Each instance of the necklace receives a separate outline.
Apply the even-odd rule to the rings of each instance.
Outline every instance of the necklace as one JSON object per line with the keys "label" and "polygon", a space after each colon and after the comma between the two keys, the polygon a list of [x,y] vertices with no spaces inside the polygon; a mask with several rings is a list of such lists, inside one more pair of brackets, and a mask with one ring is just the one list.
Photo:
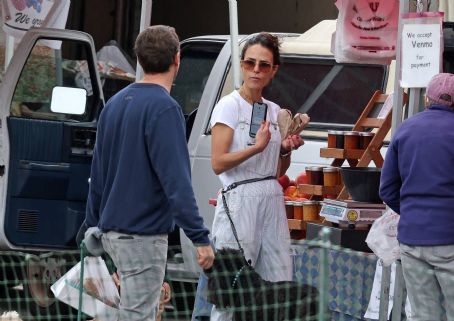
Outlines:
{"label": "necklace", "polygon": [[[252,96],[248,95],[245,91],[243,86],[242,85],[238,91],[241,97],[243,97],[249,104],[253,105],[254,101],[255,102]],[[260,99],[256,101],[262,101],[261,97]]]}

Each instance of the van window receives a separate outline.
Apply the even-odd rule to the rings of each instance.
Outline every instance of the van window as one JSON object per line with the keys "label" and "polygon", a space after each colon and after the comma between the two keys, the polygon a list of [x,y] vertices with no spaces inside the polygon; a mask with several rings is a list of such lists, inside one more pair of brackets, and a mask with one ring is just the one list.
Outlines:
{"label": "van window", "polygon": [[[387,66],[381,65],[337,64],[332,58],[322,58],[282,57],[282,62],[276,75],[271,82],[265,89],[263,95],[267,99],[273,101],[283,108],[291,110],[293,114],[297,112],[310,114],[311,120],[307,128],[312,131],[323,130],[330,128],[352,128],[369,101],[375,91],[380,90],[384,91],[387,74]],[[233,91],[232,75],[230,71],[225,76],[224,86],[221,90],[219,99]],[[210,134],[209,123],[205,133]]]}
{"label": "van window", "polygon": [[386,67],[381,65],[336,64],[333,59],[315,59],[287,58],[283,62],[271,84],[265,90],[263,96],[284,108],[290,109],[294,113],[298,112],[310,114],[311,120],[310,126],[321,127],[332,126],[336,124],[353,126],[375,91],[383,90],[386,71]]}
{"label": "van window", "polygon": [[445,22],[444,25],[444,42],[443,67],[443,71],[449,73],[454,73],[454,22]]}
{"label": "van window", "polygon": [[[97,88],[95,70],[91,70],[94,66],[89,45],[81,42],[67,40],[63,41],[39,39],[36,43],[22,70],[15,90],[10,108],[12,116],[27,118],[55,120],[90,121],[94,118],[96,104],[99,97],[99,88]],[[87,94],[87,101],[82,115],[77,115],[52,112],[50,108],[53,88],[58,86],[84,89]]]}
{"label": "van window", "polygon": [[181,106],[185,115],[189,114],[198,107],[203,91],[206,82],[213,66],[225,42],[188,42],[181,45],[181,62],[179,71],[171,90],[171,95]]}

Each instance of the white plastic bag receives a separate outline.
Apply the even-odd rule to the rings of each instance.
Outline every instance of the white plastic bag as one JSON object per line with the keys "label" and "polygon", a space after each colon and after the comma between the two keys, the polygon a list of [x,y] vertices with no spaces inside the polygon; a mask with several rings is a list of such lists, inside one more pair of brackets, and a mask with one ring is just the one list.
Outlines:
{"label": "white plastic bag", "polygon": [[[120,300],[118,290],[108,270],[104,261],[101,257],[85,257],[84,276],[82,299],[82,312],[100,321],[114,321],[118,320],[118,307]],[[71,306],[78,310],[79,302],[80,270],[81,265],[80,261],[55,283],[51,287],[51,289],[57,299]]]}
{"label": "white plastic bag", "polygon": [[383,215],[374,222],[366,238],[366,242],[371,250],[383,261],[383,265],[386,266],[391,265],[395,260],[400,258],[400,253],[399,244],[397,240],[397,228],[400,216],[388,208]]}

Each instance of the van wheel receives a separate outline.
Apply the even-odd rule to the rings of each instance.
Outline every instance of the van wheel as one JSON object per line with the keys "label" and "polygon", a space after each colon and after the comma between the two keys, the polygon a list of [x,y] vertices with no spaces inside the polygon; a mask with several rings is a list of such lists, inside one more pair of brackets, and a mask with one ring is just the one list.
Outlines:
{"label": "van wheel", "polygon": [[27,255],[23,280],[24,280],[23,287],[27,306],[30,314],[37,316],[44,320],[50,319],[55,319],[56,316],[60,317],[68,314],[69,307],[65,304],[59,304],[57,300],[50,289],[51,285],[62,276],[66,262],[64,259],[52,257],[40,257],[32,255]]}

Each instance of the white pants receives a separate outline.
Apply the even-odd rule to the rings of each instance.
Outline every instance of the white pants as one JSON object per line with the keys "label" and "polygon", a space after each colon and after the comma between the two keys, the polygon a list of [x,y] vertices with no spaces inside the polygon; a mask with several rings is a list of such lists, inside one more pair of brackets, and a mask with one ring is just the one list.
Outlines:
{"label": "white pants", "polygon": [[[242,185],[227,193],[226,197],[231,217],[236,228],[240,243],[245,252],[246,259],[250,260],[256,271],[267,281],[287,281],[292,280],[292,262],[290,254],[290,238],[281,187],[275,179]],[[219,194],[212,231],[213,239],[216,249],[227,248],[239,248],[232,231],[230,222],[225,212],[221,195]],[[232,319],[232,312],[217,310],[214,306],[210,317],[212,321],[227,321]]]}

